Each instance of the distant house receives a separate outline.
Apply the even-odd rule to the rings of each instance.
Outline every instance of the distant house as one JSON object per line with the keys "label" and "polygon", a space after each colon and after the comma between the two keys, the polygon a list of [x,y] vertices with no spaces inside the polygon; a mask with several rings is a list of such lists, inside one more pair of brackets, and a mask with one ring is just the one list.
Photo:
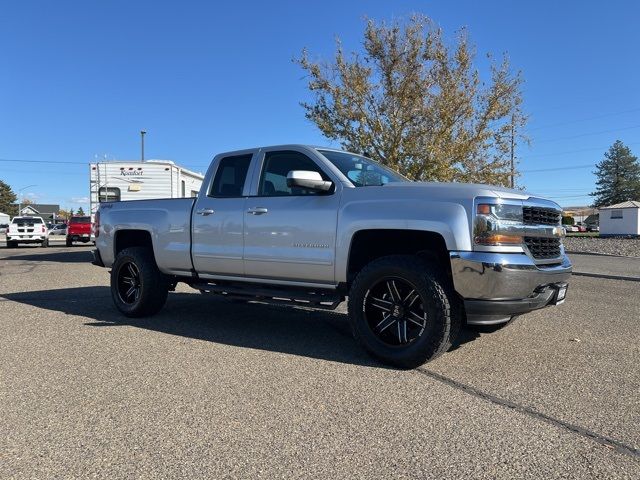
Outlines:
{"label": "distant house", "polygon": [[49,204],[27,204],[29,205],[22,206],[20,211],[20,215],[30,216],[41,216],[45,220],[53,219],[59,216],[59,212],[60,208],[59,205]]}
{"label": "distant house", "polygon": [[617,204],[600,208],[600,236],[613,235],[631,235],[640,236],[640,201],[628,201]]}

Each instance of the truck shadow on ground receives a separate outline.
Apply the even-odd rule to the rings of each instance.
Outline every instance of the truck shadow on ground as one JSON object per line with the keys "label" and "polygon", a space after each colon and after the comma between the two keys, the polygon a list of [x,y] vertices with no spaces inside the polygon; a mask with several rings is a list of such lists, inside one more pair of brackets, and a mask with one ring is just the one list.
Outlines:
{"label": "truck shadow on ground", "polygon": [[46,249],[38,247],[34,247],[32,253],[19,254],[5,257],[1,260],[12,261],[26,261],[43,262],[66,263],[90,263],[93,259],[91,251],[86,250],[55,252],[51,252]]}
{"label": "truck shadow on ground", "polygon": [[[389,368],[369,357],[358,345],[352,337],[346,314],[330,311],[314,310],[252,302],[236,302],[214,295],[201,295],[197,293],[171,293],[163,311],[150,318],[135,319],[122,316],[113,306],[109,288],[103,286],[4,294],[0,298],[89,319],[84,325],[93,328],[128,326],[179,336],[234,346],[264,350],[338,362],[380,368]],[[453,349],[478,337],[478,333],[465,329]]]}

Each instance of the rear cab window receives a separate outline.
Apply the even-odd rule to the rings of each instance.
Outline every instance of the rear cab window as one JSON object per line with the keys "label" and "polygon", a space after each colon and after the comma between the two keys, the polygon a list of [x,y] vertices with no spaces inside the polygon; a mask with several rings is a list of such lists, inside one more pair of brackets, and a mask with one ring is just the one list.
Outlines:
{"label": "rear cab window", "polygon": [[28,225],[41,224],[43,223],[42,219],[37,217],[14,217],[12,221],[12,224],[24,225]]}
{"label": "rear cab window", "polygon": [[231,156],[220,159],[214,180],[212,183],[208,196],[216,198],[235,198],[242,197],[244,187],[247,175],[252,158],[252,154],[245,154],[243,155]]}

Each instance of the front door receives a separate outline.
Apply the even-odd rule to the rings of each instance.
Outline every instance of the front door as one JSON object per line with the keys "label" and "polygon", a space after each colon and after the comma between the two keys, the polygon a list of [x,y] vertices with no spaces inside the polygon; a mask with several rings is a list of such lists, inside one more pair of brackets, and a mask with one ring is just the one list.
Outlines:
{"label": "front door", "polygon": [[264,155],[256,195],[248,198],[245,207],[245,274],[252,277],[282,279],[319,283],[333,283],[335,279],[334,271],[337,215],[340,200],[335,183],[331,192],[318,192],[297,187],[288,187],[286,180],[288,172],[294,170],[318,171],[326,180],[332,180],[313,160],[303,153],[293,150],[280,151],[267,151]]}
{"label": "front door", "polygon": [[219,274],[244,275],[243,256],[243,238],[245,205],[246,199],[243,195],[252,155],[252,153],[221,158],[218,163],[214,179],[206,195],[201,194],[198,198],[194,210],[192,232],[192,255],[194,267],[198,273],[212,275]]}

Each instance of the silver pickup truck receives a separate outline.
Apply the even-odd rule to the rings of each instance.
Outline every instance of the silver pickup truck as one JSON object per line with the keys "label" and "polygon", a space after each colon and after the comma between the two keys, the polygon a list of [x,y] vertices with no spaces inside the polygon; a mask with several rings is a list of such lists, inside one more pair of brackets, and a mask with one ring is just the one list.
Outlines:
{"label": "silver pickup truck", "polygon": [[200,291],[238,298],[333,309],[348,297],[349,318],[355,338],[371,355],[387,363],[406,368],[416,367],[448,350],[463,324],[504,325],[516,316],[564,301],[572,267],[562,245],[561,209],[557,204],[519,191],[484,185],[413,182],[365,157],[335,149],[295,145],[286,145],[221,153],[211,163],[197,198],[102,203],[96,215],[96,247],[94,264],[111,269],[111,293],[116,307],[127,317],[149,316],[159,311],[178,282],[183,282]]}

